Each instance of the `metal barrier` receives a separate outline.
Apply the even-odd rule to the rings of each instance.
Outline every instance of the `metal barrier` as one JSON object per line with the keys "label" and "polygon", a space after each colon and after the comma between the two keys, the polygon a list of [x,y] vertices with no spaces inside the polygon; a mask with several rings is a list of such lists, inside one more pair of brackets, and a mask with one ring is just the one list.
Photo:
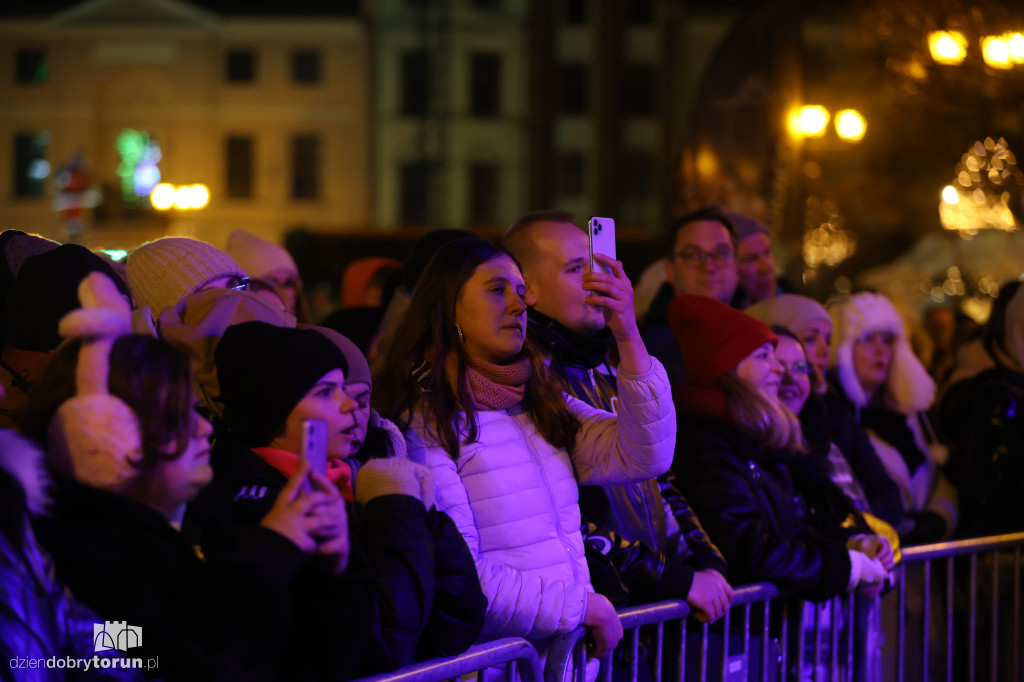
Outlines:
{"label": "metal barrier", "polygon": [[543,669],[536,649],[523,638],[511,637],[475,645],[461,655],[445,658],[438,658],[414,664],[393,672],[363,678],[358,682],[438,682],[457,679],[467,674],[498,666],[504,666],[504,681],[509,682],[520,679],[526,682],[543,682]]}
{"label": "metal barrier", "polygon": [[[685,601],[669,601],[628,608],[619,612],[625,634],[617,650],[601,660],[601,678],[610,682],[615,667],[621,680],[662,682],[666,662],[673,664],[679,680],[721,681],[842,680],[849,682],[898,682],[924,680],[980,680],[978,667],[991,680],[1022,681],[1021,651],[1020,590],[1024,533],[904,548],[897,589],[883,597],[840,596],[819,604],[804,602],[767,583],[737,587],[731,608],[717,627],[700,624],[698,636],[687,638],[687,626],[696,624]],[[554,640],[543,668],[534,647],[521,638],[508,638],[475,646],[460,656],[422,662],[393,673],[364,678],[358,682],[438,682],[504,664],[506,682],[522,677],[527,682],[584,682],[586,667],[585,629],[579,628]],[[700,649],[695,676],[686,676],[688,639]],[[987,640],[987,649],[979,656],[979,631]],[[939,611],[932,602],[939,601],[945,626],[934,622]],[[932,590],[935,572],[944,583],[941,590]],[[666,637],[665,626],[676,623],[679,629]],[[665,661],[667,650],[674,660]]]}
{"label": "metal barrier", "polygon": [[[1020,664],[1021,644],[1020,612],[1021,552],[1024,545],[1024,532],[908,548],[904,548],[898,590],[883,599],[883,610],[890,610],[895,622],[895,652],[879,680],[968,680],[983,679],[984,672],[991,681],[1020,680],[1023,671]],[[987,651],[979,647],[979,631],[988,638]],[[939,587],[933,585],[933,574],[938,574]],[[919,599],[909,600],[908,594]]]}

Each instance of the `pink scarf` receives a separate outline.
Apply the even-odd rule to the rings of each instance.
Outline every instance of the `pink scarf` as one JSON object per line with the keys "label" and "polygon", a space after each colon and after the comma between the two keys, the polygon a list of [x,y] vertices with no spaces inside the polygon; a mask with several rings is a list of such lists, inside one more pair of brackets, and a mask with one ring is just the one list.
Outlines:
{"label": "pink scarf", "polygon": [[[298,468],[300,463],[300,457],[294,453],[271,447],[259,447],[251,450],[268,464],[287,478],[291,477]],[[351,466],[343,460],[329,459],[328,459],[326,475],[338,488],[344,499],[350,502],[353,500],[353,490],[351,480]]]}
{"label": "pink scarf", "polygon": [[[525,393],[525,385],[531,375],[531,365],[528,357],[523,356],[511,363],[504,365],[497,365],[474,358],[470,358],[470,362],[466,369],[469,386],[469,395],[464,397],[476,409],[506,409],[521,402]],[[446,378],[453,388],[458,386],[458,360],[453,352],[448,358],[445,367]]]}

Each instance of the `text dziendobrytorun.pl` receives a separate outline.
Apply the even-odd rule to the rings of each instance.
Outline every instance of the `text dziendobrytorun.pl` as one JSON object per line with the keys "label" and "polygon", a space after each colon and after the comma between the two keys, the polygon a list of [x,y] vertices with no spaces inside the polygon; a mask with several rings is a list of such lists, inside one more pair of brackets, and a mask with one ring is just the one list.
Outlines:
{"label": "text dziendobrytorun.pl", "polygon": [[58,657],[40,658],[18,657],[10,659],[9,664],[11,670],[26,669],[62,669],[87,671],[99,669],[125,669],[154,670],[158,668],[159,657],[148,659],[94,656],[90,658]]}

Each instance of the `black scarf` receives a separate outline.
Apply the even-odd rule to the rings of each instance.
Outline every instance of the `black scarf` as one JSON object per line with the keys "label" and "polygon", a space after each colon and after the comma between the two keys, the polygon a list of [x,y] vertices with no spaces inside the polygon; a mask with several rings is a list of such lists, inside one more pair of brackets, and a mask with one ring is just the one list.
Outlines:
{"label": "black scarf", "polygon": [[535,341],[544,353],[550,354],[554,361],[560,364],[581,366],[591,370],[606,362],[613,337],[611,331],[606,327],[593,335],[581,335],[569,329],[555,320],[531,308],[528,312],[528,328]]}
{"label": "black scarf", "polygon": [[900,412],[881,407],[866,407],[861,408],[860,414],[862,427],[873,429],[882,439],[896,448],[903,458],[911,475],[926,461],[926,455],[919,448],[907,421],[908,417]]}

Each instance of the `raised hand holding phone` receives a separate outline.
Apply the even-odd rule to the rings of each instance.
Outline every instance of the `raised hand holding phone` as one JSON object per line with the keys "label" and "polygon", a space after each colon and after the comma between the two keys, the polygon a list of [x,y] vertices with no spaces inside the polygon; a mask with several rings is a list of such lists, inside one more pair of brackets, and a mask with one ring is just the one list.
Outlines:
{"label": "raised hand holding phone", "polygon": [[604,254],[614,261],[616,257],[615,230],[615,219],[594,216],[589,219],[587,229],[589,241],[591,268],[592,272],[602,272],[606,274],[613,274],[611,268],[595,259],[595,253]]}
{"label": "raised hand holding phone", "polygon": [[[320,419],[308,419],[303,421],[303,432],[300,455],[303,460],[309,462],[311,472],[315,472],[321,475],[326,475],[328,454],[327,441],[327,426],[325,421]],[[302,492],[311,492],[313,487],[307,479]]]}

